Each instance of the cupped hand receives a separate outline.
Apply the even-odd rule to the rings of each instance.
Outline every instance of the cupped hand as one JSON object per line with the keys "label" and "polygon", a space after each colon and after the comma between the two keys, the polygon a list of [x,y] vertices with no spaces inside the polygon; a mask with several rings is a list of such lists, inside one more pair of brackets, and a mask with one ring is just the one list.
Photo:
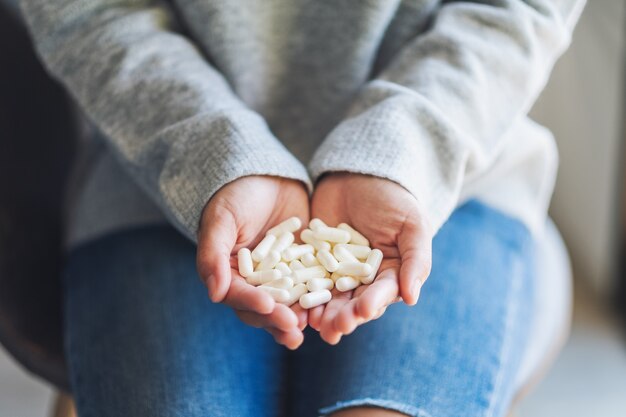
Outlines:
{"label": "cupped hand", "polygon": [[274,337],[277,342],[291,349],[297,348],[303,341],[303,330],[307,323],[307,312],[296,303],[291,308],[275,302],[269,294],[247,283],[238,272],[236,254],[241,247],[254,247],[264,236],[268,229],[288,218],[296,216],[306,225],[309,218],[309,200],[307,191],[303,183],[295,180],[268,176],[249,176],[237,179],[220,189],[210,200],[203,211],[198,236],[197,263],[198,273],[207,286],[209,295],[213,302],[222,302],[232,307],[243,322],[252,326],[266,329]]}
{"label": "cupped hand", "polygon": [[319,218],[332,227],[343,222],[349,224],[369,239],[371,247],[380,249],[385,256],[375,281],[368,285],[362,285],[352,292],[341,293],[333,289],[333,299],[326,305],[317,307],[309,311],[309,324],[320,332],[322,338],[329,343],[336,344],[343,335],[350,334],[359,325],[379,317],[383,314],[387,306],[401,299],[413,306],[418,300],[420,289],[430,273],[432,232],[419,201],[403,187],[389,180],[365,175],[345,173],[334,173],[323,177],[317,186],[312,199],[311,216]]}

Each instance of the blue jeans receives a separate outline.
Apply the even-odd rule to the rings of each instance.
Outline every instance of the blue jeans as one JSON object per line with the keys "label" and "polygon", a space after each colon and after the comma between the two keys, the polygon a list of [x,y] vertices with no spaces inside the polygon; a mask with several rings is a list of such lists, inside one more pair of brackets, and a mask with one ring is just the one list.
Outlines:
{"label": "blue jeans", "polygon": [[395,410],[413,416],[501,416],[506,413],[515,389],[513,381],[525,348],[533,299],[534,259],[532,239],[524,225],[477,201],[471,201],[456,210],[434,239],[432,273],[415,308],[396,303],[379,319],[362,326],[334,347],[323,343],[315,331],[307,329],[303,346],[293,353],[276,344],[266,332],[242,324],[228,307],[210,302],[195,269],[195,246],[169,226],[151,226],[118,232],[80,246],[69,255],[65,284],[66,348],[74,394],[80,417],[133,416],[315,417],[349,407],[371,405]]}

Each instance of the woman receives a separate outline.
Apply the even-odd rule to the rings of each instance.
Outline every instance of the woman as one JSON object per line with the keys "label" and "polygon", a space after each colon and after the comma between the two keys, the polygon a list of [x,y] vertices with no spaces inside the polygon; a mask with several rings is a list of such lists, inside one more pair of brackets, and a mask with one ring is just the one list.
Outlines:
{"label": "woman", "polygon": [[[525,116],[567,43],[583,0],[405,1],[176,0],[169,3],[142,1],[24,0],[22,5],[39,52],[51,72],[62,81],[98,129],[84,151],[75,176],[79,181],[72,199],[65,292],[66,347],[75,398],[80,417],[119,415],[146,416],[355,416],[504,416],[515,390],[513,380],[525,347],[533,290],[533,241],[540,234],[555,175],[556,157],[552,137]],[[309,311],[276,303],[266,294],[247,285],[229,263],[239,247],[254,245],[269,227],[290,216],[351,224],[385,252],[385,262],[375,282]],[[278,345],[268,335],[249,326],[266,328]],[[209,304],[197,275],[208,288]]]}

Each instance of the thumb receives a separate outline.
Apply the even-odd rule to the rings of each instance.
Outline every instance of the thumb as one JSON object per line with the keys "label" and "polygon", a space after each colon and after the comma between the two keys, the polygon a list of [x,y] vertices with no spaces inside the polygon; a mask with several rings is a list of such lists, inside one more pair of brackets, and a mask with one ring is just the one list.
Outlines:
{"label": "thumb", "polygon": [[227,210],[223,212],[209,211],[203,214],[198,237],[197,262],[198,273],[203,281],[207,285],[210,299],[214,302],[219,302],[223,301],[228,292],[232,278],[231,276],[230,257],[237,240],[237,227],[236,222],[232,214]]}
{"label": "thumb", "polygon": [[430,274],[432,262],[432,239],[427,231],[428,227],[423,227],[418,224],[405,224],[398,238],[398,248],[401,258],[401,264],[399,280],[400,286],[400,294],[405,303],[409,305],[414,305],[417,301],[421,287]]}

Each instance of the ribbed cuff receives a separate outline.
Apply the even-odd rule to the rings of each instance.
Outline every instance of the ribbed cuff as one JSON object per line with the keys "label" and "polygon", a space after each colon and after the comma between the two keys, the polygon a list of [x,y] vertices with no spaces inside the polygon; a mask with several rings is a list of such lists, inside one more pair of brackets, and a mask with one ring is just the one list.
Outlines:
{"label": "ribbed cuff", "polygon": [[[174,224],[187,236],[195,242],[202,212],[207,202],[221,187],[241,177],[253,175],[267,175],[293,179],[303,182],[311,192],[312,186],[306,168],[273,136],[263,119],[251,111],[239,110],[208,116],[199,116],[176,128],[176,136],[185,139],[176,143],[176,147],[184,147],[184,152],[174,152],[178,155],[175,160],[168,162],[160,174],[158,185],[160,198]],[[254,206],[255,202],[251,200],[250,205]]]}

